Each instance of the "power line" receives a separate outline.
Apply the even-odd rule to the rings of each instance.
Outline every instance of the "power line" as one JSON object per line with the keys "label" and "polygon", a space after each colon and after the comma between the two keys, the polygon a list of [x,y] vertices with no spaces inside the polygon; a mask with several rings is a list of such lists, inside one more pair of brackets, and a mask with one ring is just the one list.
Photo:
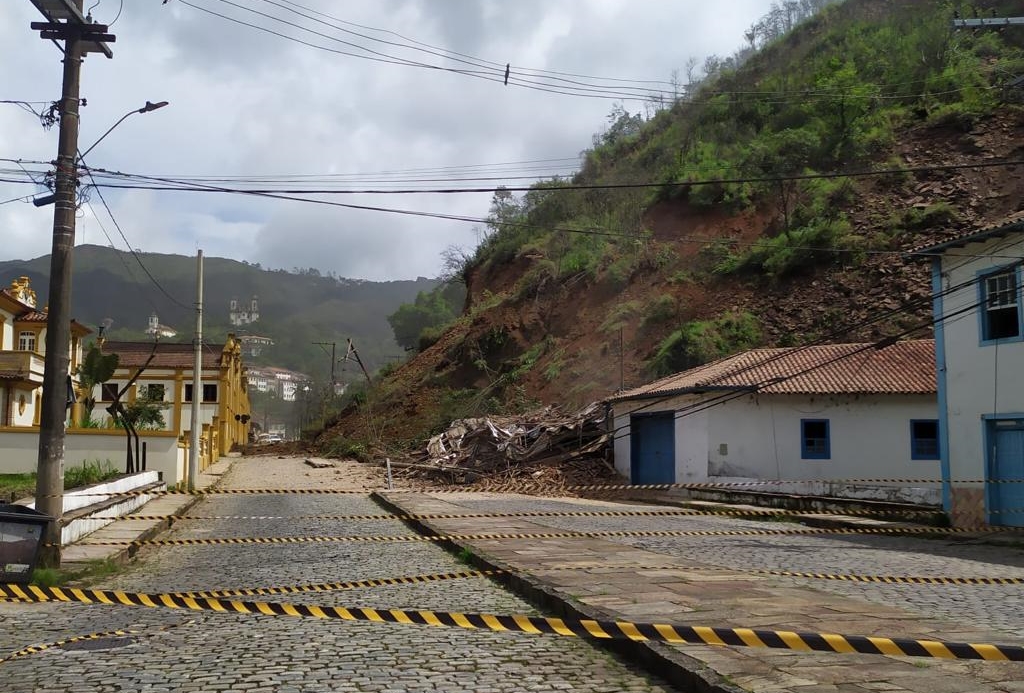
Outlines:
{"label": "power line", "polygon": [[[765,92],[716,90],[704,86],[701,99],[681,99],[676,85],[658,80],[625,80],[613,78],[609,80],[620,84],[606,85],[566,79],[565,75],[594,80],[606,79],[569,73],[517,67],[513,76],[505,77],[505,65],[415,41],[389,31],[352,23],[294,3],[290,7],[268,0],[263,1],[320,25],[363,39],[408,50],[418,51],[480,69],[462,69],[427,63],[382,52],[228,0],[215,0],[237,9],[364,52],[360,54],[315,44],[270,28],[221,13],[185,0],[181,0],[182,4],[223,19],[313,48],[357,58],[411,67],[449,72],[544,92],[590,98],[643,101],[697,103],[722,95],[747,95],[772,97],[779,100],[765,103],[786,103],[820,97],[831,98],[840,95],[847,99],[909,99],[918,95],[888,95],[877,93],[885,89],[927,83],[924,79],[900,83],[867,85],[869,93],[852,94],[840,89],[827,91],[815,90]],[[303,13],[294,8],[299,8],[348,25],[400,37],[412,45],[377,38],[356,32]],[[652,84],[668,84],[674,86],[672,90],[653,88]],[[960,87],[931,95],[961,92]],[[647,86],[632,87],[625,83],[633,81]]]}
{"label": "power line", "polygon": [[97,193],[109,217],[134,258],[152,283],[174,304],[186,310],[191,310],[192,306],[186,305],[168,292],[153,275],[139,256],[126,237],[120,225],[114,216],[111,209],[91,173],[89,168],[83,164],[85,164],[80,151],[78,157],[88,175],[93,182],[93,186]]}

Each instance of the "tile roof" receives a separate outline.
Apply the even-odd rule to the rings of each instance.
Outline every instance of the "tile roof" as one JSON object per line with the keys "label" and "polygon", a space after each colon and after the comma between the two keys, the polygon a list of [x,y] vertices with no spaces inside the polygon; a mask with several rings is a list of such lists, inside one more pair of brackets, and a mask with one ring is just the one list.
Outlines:
{"label": "tile roof", "polygon": [[973,229],[962,232],[940,242],[916,246],[904,252],[908,255],[937,255],[950,248],[963,247],[972,242],[980,242],[993,238],[1000,237],[1016,232],[1024,232],[1024,212],[1009,215],[1001,224],[980,229]]}
{"label": "tile roof", "polygon": [[608,401],[622,401],[713,390],[737,390],[756,388],[758,392],[777,394],[933,394],[937,392],[934,341],[929,339],[898,342],[882,349],[875,349],[871,343],[821,345],[805,347],[755,349],[703,365],[612,396]]}
{"label": "tile roof", "polygon": [[[149,368],[180,368],[191,369],[194,364],[194,346],[190,343],[173,343],[161,341],[157,343],[157,350],[155,358],[150,364]],[[153,347],[153,342],[105,341],[102,349],[106,353],[116,353],[119,357],[119,368],[140,367],[147,361]],[[225,344],[204,344],[202,355],[202,369],[215,369],[220,367]]]}

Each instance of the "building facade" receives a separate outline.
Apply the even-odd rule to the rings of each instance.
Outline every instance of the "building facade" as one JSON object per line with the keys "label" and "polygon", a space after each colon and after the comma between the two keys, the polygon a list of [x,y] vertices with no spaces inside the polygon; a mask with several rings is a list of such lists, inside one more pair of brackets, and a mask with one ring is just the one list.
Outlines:
{"label": "building facade", "polygon": [[[128,404],[144,397],[162,408],[165,423],[161,429],[146,431],[147,435],[171,436],[182,450],[188,447],[191,437],[191,408],[193,399],[198,397],[200,418],[200,470],[204,469],[235,447],[247,444],[250,407],[245,370],[242,361],[240,343],[230,334],[224,345],[203,344],[200,393],[193,392],[194,347],[187,343],[147,342],[104,342],[102,351],[119,355],[118,367],[110,381],[96,387],[95,395],[97,402],[94,415],[101,427],[107,425],[110,417],[107,407],[133,377],[139,376],[121,399]],[[185,480],[186,453],[182,453],[171,459],[150,460],[147,468],[162,471],[164,480],[171,484]]]}
{"label": "building facade", "polygon": [[[610,398],[614,420],[616,469],[635,484],[670,483],[752,482],[750,489],[844,495],[854,497],[938,502],[939,458],[934,341],[912,340],[877,349],[873,344],[843,344],[748,351],[680,373]],[[933,488],[892,488],[880,479],[917,479],[937,481]],[[853,480],[864,480],[864,489],[856,489]],[[759,488],[756,481],[772,482]]]}
{"label": "building facade", "polygon": [[1024,527],[1024,313],[1022,307],[1024,240],[1024,214],[999,225],[965,234],[936,245],[915,249],[914,254],[932,255],[932,281],[935,328],[944,505],[957,526],[974,526],[983,524]]}

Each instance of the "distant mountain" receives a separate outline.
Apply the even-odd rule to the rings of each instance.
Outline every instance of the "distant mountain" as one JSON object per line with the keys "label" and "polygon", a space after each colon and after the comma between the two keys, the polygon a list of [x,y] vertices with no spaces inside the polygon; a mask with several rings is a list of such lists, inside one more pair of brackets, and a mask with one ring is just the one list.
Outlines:
{"label": "distant mountain", "polygon": [[[298,274],[281,270],[269,271],[248,263],[208,256],[204,260],[204,342],[222,340],[228,332],[258,334],[273,338],[276,344],[254,361],[273,364],[326,378],[330,369],[329,345],[324,349],[313,342],[337,342],[337,357],[344,356],[346,339],[351,338],[370,370],[404,354],[395,342],[386,318],[402,304],[412,302],[419,291],[430,291],[438,281],[425,278],[385,282],[376,282],[320,276],[315,270]],[[107,335],[116,339],[142,339],[151,314],[157,313],[160,323],[178,330],[176,341],[190,341],[195,322],[196,258],[186,256],[138,252],[138,260],[130,253],[95,245],[82,245],[73,249],[72,316],[92,328],[108,317],[114,321]],[[29,260],[0,261],[0,286],[7,286],[17,277],[28,276],[41,306],[46,305],[50,259],[48,255]],[[259,299],[260,321],[246,327],[232,327],[229,320],[230,302],[234,297],[245,307],[255,295]],[[359,368],[351,363],[346,373],[354,380]]]}

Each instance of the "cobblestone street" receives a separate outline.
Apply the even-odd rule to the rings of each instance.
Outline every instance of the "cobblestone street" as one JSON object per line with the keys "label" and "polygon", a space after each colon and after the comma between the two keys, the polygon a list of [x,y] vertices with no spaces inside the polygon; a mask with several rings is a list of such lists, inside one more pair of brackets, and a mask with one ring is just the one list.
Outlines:
{"label": "cobblestone street", "polygon": [[[128,634],[46,650],[0,663],[0,691],[7,693],[141,691],[252,692],[547,691],[672,691],[668,684],[582,639],[381,623],[334,621],[101,605],[0,603],[0,658],[27,646],[119,628]],[[838,534],[812,536],[610,537],[601,540],[610,552],[584,555],[579,539],[483,542],[529,559],[557,560],[578,570],[546,573],[579,585],[580,599],[626,607],[608,573],[593,564],[622,562],[632,548],[644,550],[638,566],[664,563],[690,567],[689,577],[676,580],[682,591],[699,596],[685,612],[653,595],[632,607],[637,619],[676,620],[715,626],[799,627],[765,614],[737,607],[735,624],[723,621],[722,598],[742,601],[746,594],[730,594],[701,581],[719,568],[752,575],[759,570],[873,575],[1024,578],[1024,550],[948,539]],[[300,585],[464,571],[470,568],[432,542],[327,542],[323,543],[169,546],[144,548],[124,571],[94,586],[127,591],[168,592]],[[338,520],[323,516],[388,514],[368,494],[382,485],[378,469],[350,462],[315,471],[297,459],[245,458],[236,461],[220,485],[229,489],[276,488],[356,489],[366,494],[214,495],[198,501],[186,514],[219,519],[181,520],[161,538],[416,536],[398,519]],[[986,691],[1019,691],[1012,684],[1018,664],[917,662],[867,655],[807,654],[788,651],[696,646],[697,654],[740,683],[722,690],[845,692],[932,690],[949,675],[992,677]],[[852,632],[873,628],[870,614],[887,614],[870,603],[898,609],[910,619],[941,619],[975,635],[984,631],[1011,645],[1024,639],[1024,588],[1017,586],[879,584],[761,575],[759,584],[782,585],[796,604],[828,603],[828,594],[855,599]],[[540,614],[535,607],[484,577],[327,592],[309,592],[264,598],[269,601],[417,610]],[[451,534],[476,530],[519,532],[649,530],[799,529],[799,525],[708,516],[644,517],[595,517],[472,518],[453,521]],[[421,512],[504,513],[653,509],[647,504],[470,493],[419,497]],[[877,683],[844,684],[850,670],[833,665],[879,671]],[[911,633],[884,632],[893,625],[878,621],[883,636],[897,637]],[[694,654],[695,645],[672,647]],[[726,655],[744,652],[743,663]],[[765,678],[769,661],[777,673]]]}
{"label": "cobblestone street", "polygon": [[[668,690],[662,683],[587,642],[572,638],[379,623],[329,621],[99,605],[61,604],[0,604],[0,657],[31,644],[51,642],[77,635],[119,629],[138,631],[126,637],[52,649],[0,664],[0,691],[7,693],[148,691],[153,693],[176,691],[279,693],[422,691],[550,691],[639,692]],[[138,591],[177,591],[303,584],[460,571],[468,568],[438,546],[426,543],[351,543],[164,547],[144,549],[130,569],[96,587]],[[276,601],[393,608],[536,614],[531,606],[485,578],[466,579],[335,592],[288,595]],[[182,520],[166,538],[412,534],[399,520],[338,521],[334,520]],[[205,498],[188,511],[194,515],[322,515],[385,514],[381,508],[362,495],[228,495]],[[326,486],[352,487],[359,480],[314,478],[304,485],[302,460],[239,459],[222,485],[227,488]]]}

